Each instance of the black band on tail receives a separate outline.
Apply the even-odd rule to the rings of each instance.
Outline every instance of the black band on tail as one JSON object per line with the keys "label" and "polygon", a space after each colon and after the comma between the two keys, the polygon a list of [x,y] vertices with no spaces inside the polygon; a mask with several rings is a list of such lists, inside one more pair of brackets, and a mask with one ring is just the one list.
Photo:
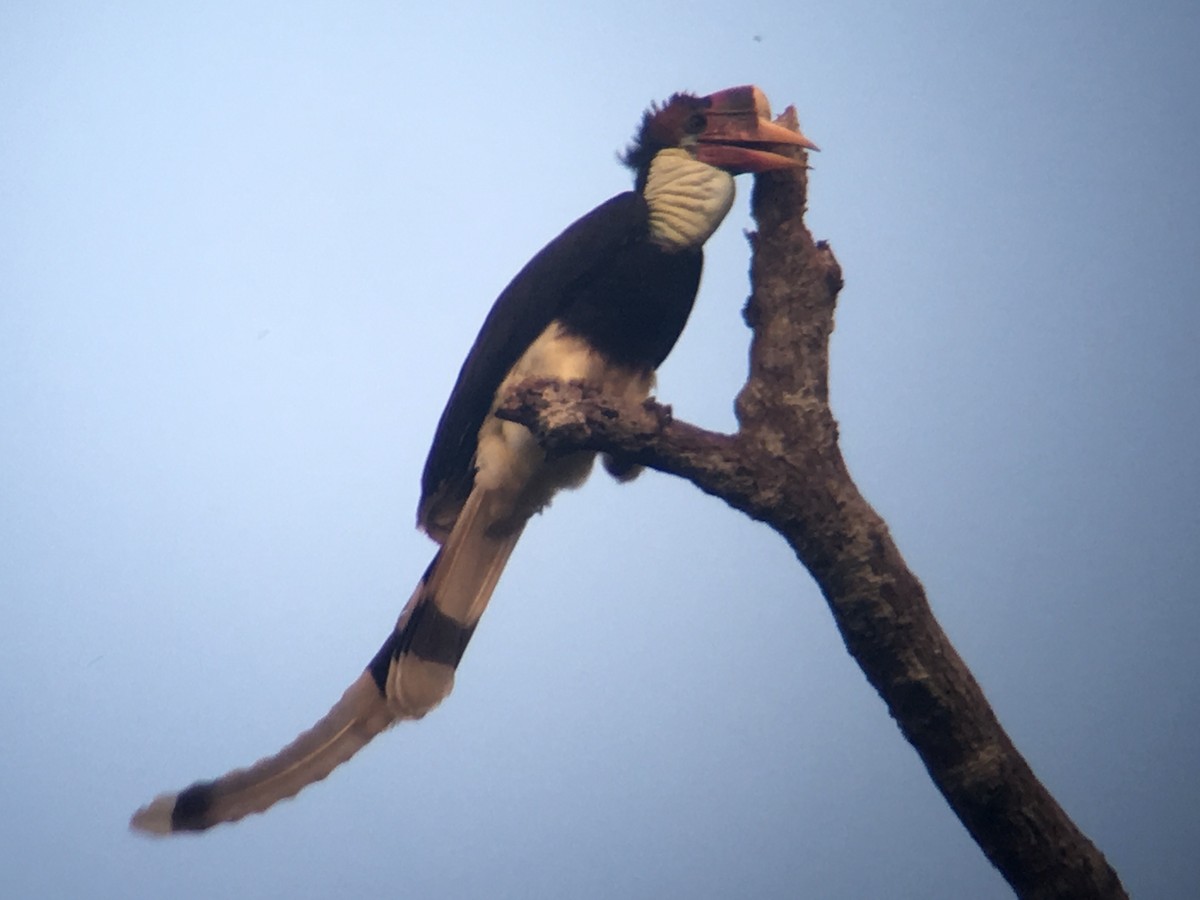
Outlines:
{"label": "black band on tail", "polygon": [[437,607],[434,597],[428,597],[416,607],[399,638],[393,653],[393,658],[398,658],[401,654],[410,653],[423,660],[455,667],[459,664],[474,630],[474,626],[465,626],[441,612]]}
{"label": "black band on tail", "polygon": [[381,695],[386,697],[388,677],[392,662],[403,654],[410,653],[423,660],[455,667],[459,664],[474,630],[474,625],[465,626],[438,610],[434,597],[423,593],[441,557],[440,550],[426,569],[421,581],[421,593],[380,648],[368,665],[367,669]]}
{"label": "black band on tail", "polygon": [[212,824],[207,817],[214,799],[212,782],[198,782],[178,793],[171,814],[171,831],[201,831],[207,829]]}

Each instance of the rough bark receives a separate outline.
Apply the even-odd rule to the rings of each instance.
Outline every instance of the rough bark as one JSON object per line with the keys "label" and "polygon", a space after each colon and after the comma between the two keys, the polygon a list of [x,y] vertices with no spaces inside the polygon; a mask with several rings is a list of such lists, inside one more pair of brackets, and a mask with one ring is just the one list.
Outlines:
{"label": "rough bark", "polygon": [[752,202],[758,231],[752,235],[752,294],[743,314],[753,331],[749,380],[737,397],[738,432],[729,436],[673,420],[668,409],[651,402],[635,409],[619,408],[584,385],[531,382],[519,387],[497,413],[532,428],[550,455],[588,448],[679,476],[781,533],[820,587],[848,649],[881,697],[956,815],[1020,898],[1115,898],[1127,896],[1115,871],[1040,783],[997,720],[980,687],[935,620],[920,582],[906,565],[882,519],[860,494],[841,456],[836,423],[828,402],[828,347],[842,272],[828,245],[814,241],[804,224],[807,170],[758,176]]}

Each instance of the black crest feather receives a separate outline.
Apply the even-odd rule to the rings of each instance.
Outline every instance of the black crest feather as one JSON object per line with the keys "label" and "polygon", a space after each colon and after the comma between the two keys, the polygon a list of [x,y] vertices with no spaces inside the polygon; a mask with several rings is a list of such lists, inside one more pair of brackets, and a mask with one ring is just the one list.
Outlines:
{"label": "black crest feather", "polygon": [[662,103],[655,102],[644,112],[638,131],[623,153],[619,154],[620,162],[641,175],[659,151],[677,145],[682,135],[680,125],[690,113],[707,105],[704,98],[685,92],[678,92]]}

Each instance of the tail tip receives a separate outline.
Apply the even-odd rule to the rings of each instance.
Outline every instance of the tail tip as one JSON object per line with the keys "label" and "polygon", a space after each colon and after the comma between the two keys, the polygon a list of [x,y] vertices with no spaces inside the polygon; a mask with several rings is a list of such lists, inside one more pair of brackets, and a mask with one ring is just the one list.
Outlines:
{"label": "tail tip", "polygon": [[173,833],[172,820],[178,794],[160,794],[147,805],[137,810],[130,819],[130,829],[154,836],[164,836]]}

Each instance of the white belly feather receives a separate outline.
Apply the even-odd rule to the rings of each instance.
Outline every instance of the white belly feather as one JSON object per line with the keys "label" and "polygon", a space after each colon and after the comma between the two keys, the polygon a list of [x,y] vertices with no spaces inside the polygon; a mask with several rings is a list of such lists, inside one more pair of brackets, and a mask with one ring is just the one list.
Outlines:
{"label": "white belly feather", "polygon": [[[589,474],[596,454],[589,452],[575,453],[547,462],[544,453],[531,434],[524,426],[497,418],[489,412],[479,433],[476,460],[476,489],[482,488],[494,498],[489,519],[501,530],[507,521],[517,525],[546,506],[557,490],[579,486]],[[556,321],[550,325],[529,347],[510,371],[496,394],[503,397],[514,386],[530,378],[546,378],[562,382],[582,381],[601,389],[604,394],[620,402],[637,403],[648,397],[654,382],[653,373],[637,372],[613,366],[579,337],[566,334]]]}

